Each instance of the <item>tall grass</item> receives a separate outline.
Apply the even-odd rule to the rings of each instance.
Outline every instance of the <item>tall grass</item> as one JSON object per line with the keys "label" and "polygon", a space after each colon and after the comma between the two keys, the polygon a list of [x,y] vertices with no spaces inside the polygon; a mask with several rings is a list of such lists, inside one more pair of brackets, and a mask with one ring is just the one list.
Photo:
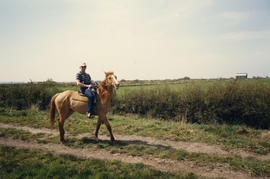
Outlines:
{"label": "tall grass", "polygon": [[175,89],[169,86],[160,86],[155,88],[143,89],[137,88],[134,90],[128,90],[115,97],[113,100],[113,113],[134,113],[155,118],[161,118],[165,120],[171,119],[177,121],[182,121],[194,123],[219,123],[244,124],[258,128],[270,128],[270,85],[267,83],[257,83],[253,81],[236,81],[232,80],[225,83],[223,82],[217,82],[206,86],[202,84],[192,84],[184,88],[179,88]]}
{"label": "tall grass", "polygon": [[56,88],[56,83],[52,81],[44,81],[46,82],[36,83],[30,82],[26,84],[17,84],[1,85],[0,88],[0,106],[2,107],[6,107],[20,110],[21,109],[25,109],[30,107],[33,105],[43,110],[48,108],[50,100],[50,99],[53,95],[59,91],[57,87]]}
{"label": "tall grass", "polygon": [[[269,81],[255,79],[257,80],[242,80],[238,81],[232,80],[225,80],[206,82],[202,80],[201,81],[191,82],[179,85],[172,85],[165,83],[162,85],[127,87],[122,88],[116,94],[113,99],[112,105],[113,113],[132,113],[155,118],[160,118],[166,120],[183,121],[193,123],[218,124],[222,123],[237,124],[243,124],[257,128],[270,128],[270,85]],[[60,91],[59,88],[63,88],[63,84],[58,84],[52,81],[48,81],[40,83],[14,84],[0,86],[0,107],[7,107],[17,109],[23,109],[28,108],[34,105],[41,109],[48,109],[49,105],[50,99],[54,94]],[[65,88],[70,89],[67,85]],[[69,87],[74,89],[74,86]]]}

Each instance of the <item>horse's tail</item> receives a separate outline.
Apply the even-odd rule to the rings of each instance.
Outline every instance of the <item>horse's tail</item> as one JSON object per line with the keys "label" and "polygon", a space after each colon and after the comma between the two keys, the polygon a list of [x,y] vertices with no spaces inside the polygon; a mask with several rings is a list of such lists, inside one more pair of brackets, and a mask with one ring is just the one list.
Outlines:
{"label": "horse's tail", "polygon": [[59,93],[55,94],[51,99],[50,104],[50,122],[51,128],[52,130],[54,126],[55,116],[55,106],[56,108],[55,103],[55,101],[56,97],[60,94]]}

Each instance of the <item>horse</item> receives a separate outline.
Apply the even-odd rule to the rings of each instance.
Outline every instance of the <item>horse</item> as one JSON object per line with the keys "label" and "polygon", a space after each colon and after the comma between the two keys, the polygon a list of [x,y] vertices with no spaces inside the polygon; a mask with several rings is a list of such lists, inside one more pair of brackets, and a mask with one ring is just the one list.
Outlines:
{"label": "horse", "polygon": [[[55,111],[58,110],[58,124],[60,135],[60,141],[64,143],[64,133],[65,135],[64,127],[64,123],[67,118],[74,112],[78,112],[82,114],[86,114],[88,98],[85,96],[81,96],[77,91],[69,90],[63,91],[65,92],[55,94],[51,99],[50,104],[50,121],[51,129],[53,129],[55,120]],[[98,116],[98,122],[97,120],[95,135],[97,141],[98,139],[98,134],[101,124],[104,123],[109,131],[112,143],[115,141],[110,124],[106,116],[110,110],[111,106],[111,101],[113,94],[114,89],[118,89],[119,83],[117,80],[117,76],[112,72],[105,72],[105,79],[102,81],[97,89],[97,100],[96,104],[93,109],[94,114]]]}

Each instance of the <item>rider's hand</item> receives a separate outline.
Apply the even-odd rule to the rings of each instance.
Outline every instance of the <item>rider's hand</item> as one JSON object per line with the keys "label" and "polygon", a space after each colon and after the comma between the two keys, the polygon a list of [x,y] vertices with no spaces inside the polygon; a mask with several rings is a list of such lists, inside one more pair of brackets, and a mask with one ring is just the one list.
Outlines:
{"label": "rider's hand", "polygon": [[91,88],[92,87],[91,83],[89,86],[88,84],[88,88]]}

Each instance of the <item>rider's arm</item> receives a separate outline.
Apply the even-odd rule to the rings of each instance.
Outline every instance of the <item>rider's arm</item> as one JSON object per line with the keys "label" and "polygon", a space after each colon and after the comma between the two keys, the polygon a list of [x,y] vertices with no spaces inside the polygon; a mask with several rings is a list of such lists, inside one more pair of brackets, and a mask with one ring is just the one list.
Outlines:
{"label": "rider's arm", "polygon": [[84,84],[79,81],[81,80],[77,80],[77,86],[90,88],[91,86],[91,84],[89,85]]}

